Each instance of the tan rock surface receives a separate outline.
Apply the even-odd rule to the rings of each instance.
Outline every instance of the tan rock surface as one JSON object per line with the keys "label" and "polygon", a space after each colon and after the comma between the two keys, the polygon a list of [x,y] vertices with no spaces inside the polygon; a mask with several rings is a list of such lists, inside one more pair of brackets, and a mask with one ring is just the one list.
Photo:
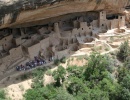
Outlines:
{"label": "tan rock surface", "polygon": [[66,14],[77,12],[91,11],[100,10],[105,10],[111,13],[123,13],[122,10],[122,8],[130,4],[130,1],[128,0],[101,0],[101,2],[99,3],[96,2],[96,0],[86,0],[78,1],[80,0],[76,0],[74,1],[62,2],[57,4],[51,5],[53,6],[42,7],[35,10],[26,11],[22,11],[18,17],[15,23],[3,25],[2,24],[1,28],[8,27],[15,27],[26,26],[35,25],[41,22],[41,20],[47,19],[48,18],[55,17]]}

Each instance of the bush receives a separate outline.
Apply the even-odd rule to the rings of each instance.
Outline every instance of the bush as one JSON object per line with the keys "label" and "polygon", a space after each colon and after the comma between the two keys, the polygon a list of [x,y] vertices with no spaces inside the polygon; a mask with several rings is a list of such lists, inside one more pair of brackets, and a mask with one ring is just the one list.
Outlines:
{"label": "bush", "polygon": [[0,90],[0,100],[5,100],[6,96],[4,95],[6,95],[4,90]]}
{"label": "bush", "polygon": [[34,78],[37,77],[39,79],[41,79],[44,74],[44,73],[46,69],[42,68],[39,68],[35,70],[32,72],[32,74]]}
{"label": "bush", "polygon": [[130,56],[126,58],[124,65],[126,68],[130,69]]}
{"label": "bush", "polygon": [[108,64],[107,68],[106,66],[107,71],[110,71],[108,72],[113,73],[115,69],[117,62],[116,60],[112,58],[108,55],[105,55],[105,59],[107,60]]}
{"label": "bush", "polygon": [[98,53],[93,53],[90,55],[90,59],[89,59],[87,67],[84,73],[86,80],[92,81],[90,80],[92,79],[96,79],[94,80],[99,79],[101,80],[105,77],[107,77],[102,73],[107,71],[106,70],[106,69],[109,65],[108,59],[107,58],[105,54],[105,56]]}
{"label": "bush", "polygon": [[34,79],[32,85],[31,83],[31,88],[37,89],[38,88],[42,88],[43,86],[43,80]]}
{"label": "bush", "polygon": [[44,68],[39,68],[37,69],[32,72],[33,78],[33,83],[31,85],[32,88],[39,88],[43,87],[43,78],[45,70]]}
{"label": "bush", "polygon": [[28,76],[27,74],[23,74],[22,76],[21,74],[21,80],[25,80],[29,77]]}
{"label": "bush", "polygon": [[46,74],[50,76],[51,74],[52,76],[52,74],[51,70],[47,70]]}
{"label": "bush", "polygon": [[58,69],[53,72],[52,75],[55,81],[56,81],[55,86],[59,86],[58,87],[62,85],[62,84],[65,80],[66,71],[64,67],[62,66],[58,66]]}
{"label": "bush", "polygon": [[60,60],[59,59],[55,59],[57,60],[54,60],[54,64],[57,66],[60,64]]}
{"label": "bush", "polygon": [[[56,95],[57,91],[56,93],[56,88],[55,88],[52,86],[45,86],[47,87],[36,88],[27,90],[25,94],[23,95],[25,99],[26,100],[56,100],[58,99],[54,99],[57,94]],[[61,98],[60,100],[62,100]]]}
{"label": "bush", "polygon": [[119,59],[119,60],[123,61],[127,60],[126,59],[130,54],[130,49],[129,42],[128,41],[124,41],[126,42],[122,43],[119,49],[119,53],[118,51],[117,56]]}
{"label": "bush", "polygon": [[60,60],[61,63],[66,63],[66,58],[64,57],[63,56]]}

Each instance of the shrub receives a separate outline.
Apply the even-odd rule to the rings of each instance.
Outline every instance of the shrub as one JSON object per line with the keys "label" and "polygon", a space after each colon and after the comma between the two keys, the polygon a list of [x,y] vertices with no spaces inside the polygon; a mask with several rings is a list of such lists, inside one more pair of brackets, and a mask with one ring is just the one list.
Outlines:
{"label": "shrub", "polygon": [[47,70],[46,74],[48,75],[52,75],[52,74],[51,70]]}
{"label": "shrub", "polygon": [[128,41],[124,41],[126,42],[122,43],[117,54],[117,58],[118,56],[119,60],[123,61],[127,60],[126,59],[130,54],[130,49],[129,42]]}
{"label": "shrub", "polygon": [[45,70],[44,68],[38,68],[38,69],[33,71],[32,73],[33,77],[33,83],[31,85],[32,88],[39,88],[43,87],[43,78]]}
{"label": "shrub", "polygon": [[128,57],[127,57],[124,63],[124,66],[129,69],[130,69],[130,56]]}
{"label": "shrub", "polygon": [[4,95],[6,95],[4,90],[0,90],[0,100],[5,100],[6,96]]}
{"label": "shrub", "polygon": [[105,51],[109,51],[110,50],[108,46],[107,48],[106,46]]}
{"label": "shrub", "polygon": [[25,80],[29,77],[28,76],[27,74],[23,74],[22,76],[21,74],[21,80]]}
{"label": "shrub", "polygon": [[66,63],[66,58],[64,57],[63,56],[60,60],[61,63]]}
{"label": "shrub", "polygon": [[105,55],[105,59],[107,60],[108,64],[107,68],[106,66],[107,71],[109,71],[110,73],[114,73],[113,72],[115,69],[117,63],[118,63],[115,59],[110,57],[109,55]]}
{"label": "shrub", "polygon": [[[52,86],[47,85],[46,87],[36,88],[27,90],[26,93],[22,96],[24,96],[25,100],[58,100],[53,98],[57,95],[56,92],[57,94],[56,89],[57,88],[55,88]],[[62,100],[61,98],[60,100]]]}
{"label": "shrub", "polygon": [[34,78],[37,77],[39,79],[41,79],[45,71],[45,69],[43,68],[39,68],[35,70],[32,72],[32,74]]}
{"label": "shrub", "polygon": [[84,73],[86,80],[96,79],[94,80],[99,79],[101,80],[104,76],[105,77],[102,72],[105,72],[107,67],[109,66],[109,63],[107,58],[105,54],[105,56],[98,53],[92,53],[90,56],[90,58],[88,62],[87,67]]}
{"label": "shrub", "polygon": [[58,69],[53,72],[52,75],[55,81],[56,81],[55,86],[59,86],[58,87],[62,85],[62,84],[65,80],[66,71],[64,67],[62,66],[58,66]]}
{"label": "shrub", "polygon": [[60,60],[59,59],[55,59],[57,60],[54,60],[54,64],[57,66],[60,64]]}
{"label": "shrub", "polygon": [[31,83],[31,88],[36,88],[34,89],[41,88],[43,87],[43,80],[34,79],[32,85]]}

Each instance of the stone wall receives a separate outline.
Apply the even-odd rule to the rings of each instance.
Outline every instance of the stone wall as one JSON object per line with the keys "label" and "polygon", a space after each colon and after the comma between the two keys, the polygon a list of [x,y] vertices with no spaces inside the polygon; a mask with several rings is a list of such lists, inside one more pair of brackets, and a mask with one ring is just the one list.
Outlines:
{"label": "stone wall", "polygon": [[67,56],[69,52],[69,49],[65,49],[65,50],[55,52],[55,59],[61,59],[63,57]]}
{"label": "stone wall", "polygon": [[1,39],[0,41],[0,45],[4,47],[2,48],[5,50],[8,50],[12,47],[13,43],[12,45],[13,35],[8,35],[10,36],[7,36]]}
{"label": "stone wall", "polygon": [[16,48],[12,48],[9,52],[10,53],[1,59],[2,60],[2,64],[6,65],[4,66],[9,66],[10,65],[19,59],[23,57],[22,47],[20,46]]}
{"label": "stone wall", "polygon": [[36,43],[38,44],[34,44],[33,46],[29,47],[28,48],[29,57],[32,59],[34,59],[34,57],[39,55],[40,47],[40,43]]}

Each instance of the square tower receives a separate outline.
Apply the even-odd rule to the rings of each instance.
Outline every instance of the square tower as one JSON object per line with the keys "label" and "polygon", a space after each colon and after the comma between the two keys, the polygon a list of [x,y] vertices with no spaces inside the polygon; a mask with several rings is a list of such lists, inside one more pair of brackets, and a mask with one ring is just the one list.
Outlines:
{"label": "square tower", "polygon": [[106,11],[101,11],[99,17],[101,20],[106,20]]}
{"label": "square tower", "polygon": [[59,23],[54,23],[54,31],[58,36],[59,38],[60,36],[60,32]]}
{"label": "square tower", "polygon": [[118,17],[119,23],[119,27],[125,27],[125,16],[120,16]]}
{"label": "square tower", "polygon": [[103,29],[105,28],[106,30],[106,11],[101,11],[99,14],[99,26],[102,30]]}

